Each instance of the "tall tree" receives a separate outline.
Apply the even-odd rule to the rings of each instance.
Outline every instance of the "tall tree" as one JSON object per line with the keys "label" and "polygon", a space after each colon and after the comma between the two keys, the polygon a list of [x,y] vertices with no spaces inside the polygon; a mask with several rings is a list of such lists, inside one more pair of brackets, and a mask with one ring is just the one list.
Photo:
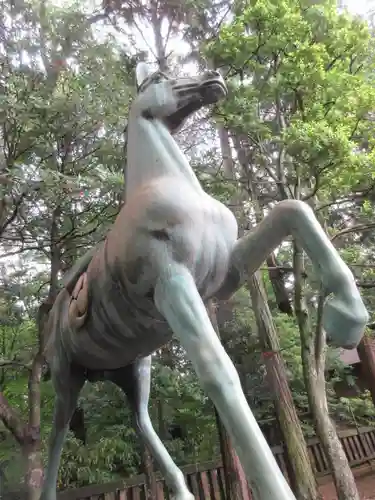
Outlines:
{"label": "tall tree", "polygon": [[[260,342],[265,353],[274,352],[274,356],[265,358],[269,383],[273,390],[276,413],[286,445],[291,483],[298,498],[311,499],[316,499],[319,495],[316,482],[309,458],[305,441],[291,393],[288,386],[287,373],[279,352],[279,345],[277,334],[259,276],[255,275],[248,284],[254,309]],[[255,219],[258,223],[262,216],[257,195],[258,191],[251,177],[251,170],[248,165],[248,150],[246,143],[242,144],[240,139],[242,130],[230,129],[230,124],[226,120],[225,116],[218,116],[216,121],[223,159],[222,182],[229,181],[236,187],[236,191],[228,202],[238,219],[241,233],[249,226],[248,211],[244,208],[244,200],[250,196],[255,208]],[[223,2],[218,2],[215,6],[207,5],[210,15],[201,13],[199,19],[204,22],[199,31],[197,21],[193,27],[187,29],[186,38],[190,40],[194,48],[199,40],[201,44],[210,39],[214,39],[220,26],[229,12],[228,5]],[[288,314],[292,314],[291,304],[284,284],[283,277],[278,269],[276,256],[272,254],[267,261],[269,268],[269,275],[279,308]],[[231,131],[238,161],[237,165],[233,160],[230,133]],[[211,54],[206,52],[207,58],[203,62],[212,67],[216,64],[210,58]],[[221,15],[212,16],[216,8]]]}
{"label": "tall tree", "polygon": [[[222,28],[219,37],[210,44],[210,54],[218,66],[224,66],[233,77],[232,87],[234,99],[226,105],[224,113],[228,122],[235,130],[243,132],[250,161],[256,168],[255,184],[259,186],[259,199],[267,205],[284,198],[293,197],[306,200],[318,210],[329,198],[333,200],[344,193],[350,199],[354,190],[361,195],[370,188],[367,169],[372,160],[372,145],[365,151],[359,149],[362,139],[372,135],[373,125],[369,117],[374,105],[374,89],[370,80],[373,53],[372,42],[365,23],[336,10],[336,2],[326,0],[317,4],[287,0],[281,4],[271,0],[262,0],[250,5],[238,2],[235,7],[235,18],[229,25]],[[306,268],[299,248],[295,243],[293,252],[294,278],[294,308],[301,337],[301,351],[306,386],[317,432],[330,458],[339,498],[359,498],[354,480],[328,412],[324,379],[325,339],[320,323],[321,307],[314,307],[314,301],[307,303],[306,273],[311,276],[310,268]],[[366,231],[371,225],[356,224],[349,232]]]}
{"label": "tall tree", "polygon": [[[1,257],[8,258],[13,254],[28,252],[49,276],[44,284],[48,288],[42,291],[42,303],[38,312],[38,338],[28,368],[28,414],[24,420],[9,403],[8,399],[1,393],[0,418],[19,444],[26,461],[25,482],[30,500],[39,498],[42,476],[40,425],[41,377],[44,362],[45,320],[59,290],[59,277],[65,272],[79,245],[85,246],[97,228],[100,218],[107,219],[116,214],[115,193],[107,190],[114,183],[107,174],[108,188],[101,187],[103,156],[112,153],[112,168],[117,168],[116,145],[120,138],[118,116],[113,112],[121,110],[126,114],[128,93],[126,87],[120,88],[115,100],[108,90],[108,77],[96,78],[95,82],[90,78],[92,70],[101,75],[105,63],[111,66],[112,82],[117,83],[116,65],[120,65],[113,49],[94,41],[90,27],[101,17],[95,16],[87,18],[82,12],[55,8],[47,8],[45,0],[37,3],[23,2],[9,5],[9,10],[2,11],[4,30],[2,34],[3,66],[6,78],[2,83],[4,93],[0,113],[5,118],[1,134],[2,170],[8,192],[3,193],[3,217],[1,246],[5,252]],[[92,210],[93,201],[97,202],[96,212],[87,213],[87,206]],[[87,191],[87,195],[79,196],[82,189]],[[111,168],[109,157],[106,167]]]}

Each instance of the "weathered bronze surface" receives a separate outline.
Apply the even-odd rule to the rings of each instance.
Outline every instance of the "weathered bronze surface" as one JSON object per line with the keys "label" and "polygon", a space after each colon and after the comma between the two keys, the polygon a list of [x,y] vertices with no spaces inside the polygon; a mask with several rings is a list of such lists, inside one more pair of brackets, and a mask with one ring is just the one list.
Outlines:
{"label": "weathered bronze surface", "polygon": [[55,413],[42,500],[55,500],[57,476],[61,452],[71,416],[75,408],[79,393],[86,380],[111,380],[123,389],[133,409],[137,429],[156,459],[176,500],[193,500],[183,477],[154,430],[147,410],[150,387],[151,354],[175,335],[186,350],[203,387],[214,402],[242,463],[256,499],[294,500],[294,496],[278,467],[245,399],[235,368],[222,346],[208,318],[204,303],[212,297],[227,298],[243,284],[248,274],[255,272],[271,252],[289,235],[298,239],[311,259],[327,292],[334,295],[325,304],[324,325],[331,342],[343,347],[354,347],[361,339],[368,316],[351,273],[330,242],[308,206],[301,202],[290,200],[279,203],[255,230],[238,240],[236,219],[227,208],[204,192],[187,159],[172,136],[193,112],[226,96],[226,86],[219,73],[209,72],[200,77],[172,79],[159,72],[150,74],[146,63],[137,66],[138,95],[131,106],[128,125],[126,202],[103,243],[88,252],[71,270],[49,316],[49,342],[46,350],[56,394]]}

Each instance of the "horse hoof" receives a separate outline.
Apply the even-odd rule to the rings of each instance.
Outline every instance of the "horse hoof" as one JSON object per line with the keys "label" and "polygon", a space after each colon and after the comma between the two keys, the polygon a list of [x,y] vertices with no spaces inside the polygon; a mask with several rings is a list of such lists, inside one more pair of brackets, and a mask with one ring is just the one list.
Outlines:
{"label": "horse hoof", "polygon": [[195,498],[193,494],[189,492],[187,492],[185,493],[179,494],[175,496],[172,497],[172,500],[195,500]]}
{"label": "horse hoof", "polygon": [[347,349],[355,348],[362,338],[369,316],[360,296],[349,301],[336,297],[327,300],[324,308],[322,322],[323,320],[323,327],[326,333],[328,343],[335,346]]}

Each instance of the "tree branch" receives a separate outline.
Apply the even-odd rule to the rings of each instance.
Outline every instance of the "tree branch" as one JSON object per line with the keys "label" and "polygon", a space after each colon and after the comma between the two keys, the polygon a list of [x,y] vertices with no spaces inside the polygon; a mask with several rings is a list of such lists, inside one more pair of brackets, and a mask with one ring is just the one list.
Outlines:
{"label": "tree branch", "polygon": [[2,225],[0,229],[0,236],[3,234],[8,226],[13,223],[13,222],[16,218],[19,212],[19,209],[26,195],[26,192],[22,192],[18,200],[16,202],[12,213],[5,221]]}
{"label": "tree branch", "polygon": [[4,360],[0,359],[0,368],[21,368],[30,371],[31,367],[28,365],[24,363],[13,360]]}
{"label": "tree branch", "polygon": [[317,370],[324,370],[325,364],[325,360],[324,351],[326,344],[325,337],[325,333],[323,329],[322,318],[323,320],[323,310],[325,299],[324,292],[321,288],[318,300],[317,319],[315,334],[314,345],[315,365],[316,363]]}
{"label": "tree branch", "polygon": [[331,238],[331,242],[332,242],[337,238],[342,236],[346,234],[349,234],[355,232],[360,232],[375,228],[375,222],[373,223],[369,223],[359,224],[342,230],[337,233],[333,236]]}
{"label": "tree branch", "polygon": [[6,428],[10,431],[16,440],[21,446],[24,444],[25,434],[25,426],[20,417],[16,413],[7,400],[2,392],[0,392],[0,419],[4,424]]}
{"label": "tree branch", "polygon": [[370,289],[375,288],[375,282],[365,282],[357,281],[357,286],[364,289]]}

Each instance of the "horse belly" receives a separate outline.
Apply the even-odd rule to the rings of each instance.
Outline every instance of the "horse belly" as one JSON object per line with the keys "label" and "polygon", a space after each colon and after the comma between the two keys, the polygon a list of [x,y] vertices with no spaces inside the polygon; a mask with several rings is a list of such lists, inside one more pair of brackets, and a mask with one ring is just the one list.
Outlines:
{"label": "horse belly", "polygon": [[96,370],[111,370],[120,368],[128,365],[132,363],[137,359],[150,355],[169,341],[171,336],[164,331],[160,332],[155,329],[143,330],[127,328],[121,339],[114,337],[113,332],[106,329],[91,328],[87,327],[82,331],[77,333],[80,341],[76,343],[72,353],[72,358],[74,362],[89,369]]}
{"label": "horse belly", "polygon": [[165,339],[165,336],[161,336],[155,335],[155,332],[147,332],[147,335],[139,336],[131,341],[124,339],[122,343],[116,346],[110,345],[105,346],[106,342],[102,342],[98,341],[101,336],[101,340],[108,340],[108,337],[104,336],[93,335],[94,332],[86,330],[83,334],[77,350],[72,353],[72,360],[79,365],[91,370],[114,370],[131,364],[137,359],[148,356],[167,343],[169,339]]}
{"label": "horse belly", "polygon": [[154,307],[151,301],[140,298],[138,306],[128,299],[119,291],[106,294],[104,287],[97,287],[97,291],[90,298],[90,313],[84,326],[75,332],[76,337],[72,354],[74,361],[87,368],[98,370],[107,370],[116,369],[130,364],[139,358],[147,356],[168,342],[171,338],[172,334],[166,322],[153,311]]}

